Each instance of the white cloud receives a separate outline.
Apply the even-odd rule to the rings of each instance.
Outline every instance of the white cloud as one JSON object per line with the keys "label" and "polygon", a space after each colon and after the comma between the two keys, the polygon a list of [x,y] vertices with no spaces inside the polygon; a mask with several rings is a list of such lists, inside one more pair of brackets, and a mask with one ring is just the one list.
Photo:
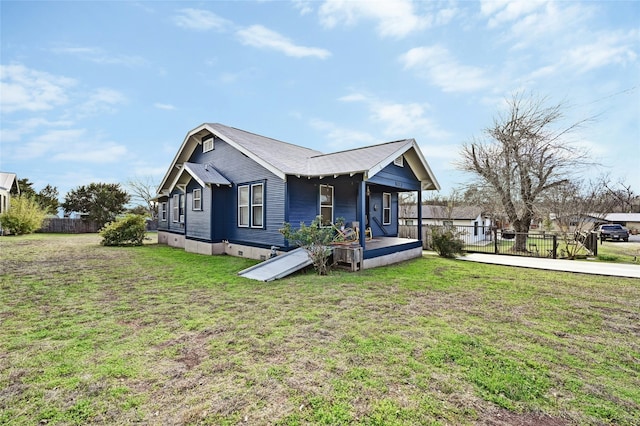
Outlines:
{"label": "white cloud", "polygon": [[222,31],[232,24],[231,22],[207,10],[201,9],[186,8],[180,10],[174,18],[175,24],[180,27],[192,30],[200,31],[217,30]]}
{"label": "white cloud", "polygon": [[55,107],[66,104],[68,100],[67,90],[76,84],[75,80],[31,69],[19,64],[12,65],[0,65],[0,100],[0,106],[3,112],[7,113],[24,110],[35,112],[53,109]]}
{"label": "white cloud", "polygon": [[377,101],[370,105],[373,121],[383,123],[385,127],[384,134],[394,139],[407,138],[414,137],[419,140],[425,138],[429,140],[436,139],[443,139],[448,137],[449,133],[443,130],[429,118],[426,115],[426,109],[428,105],[413,103],[402,104]]}
{"label": "white cloud", "polygon": [[[407,138],[415,138],[419,140],[441,140],[448,139],[451,135],[443,129],[427,115],[431,107],[426,103],[400,103],[383,100],[364,93],[355,92],[338,99],[344,102],[361,102],[365,104],[370,114],[369,119],[377,127],[383,128],[380,132],[386,140],[397,140]],[[374,137],[369,137],[369,141],[361,138],[362,142],[372,143]],[[381,142],[379,137],[376,142]],[[359,139],[351,138],[355,141]]]}
{"label": "white cloud", "polygon": [[319,9],[320,23],[327,28],[333,28],[339,24],[350,26],[357,24],[361,20],[372,20],[377,22],[376,30],[381,37],[389,37],[402,38],[413,32],[425,29],[431,25],[432,20],[430,16],[418,16],[414,9],[414,3],[408,0],[366,1],[334,0],[326,0]]}
{"label": "white cloud", "polygon": [[86,163],[114,163],[123,160],[127,155],[127,150],[125,146],[115,143],[109,142],[95,144],[93,143],[88,146],[84,143],[75,144],[59,153],[53,155],[52,159],[56,161],[68,161]]}
{"label": "white cloud", "polygon": [[634,61],[638,58],[637,47],[640,41],[639,36],[640,32],[636,30],[626,34],[618,33],[599,33],[594,42],[575,47],[569,50],[564,56],[567,66],[579,72],[585,72],[597,68],[612,64],[626,64]]}
{"label": "white cloud", "polygon": [[371,144],[376,142],[375,138],[370,133],[340,127],[333,123],[319,119],[312,119],[309,124],[314,128],[325,133],[328,141],[329,141],[327,145],[334,150],[345,150],[356,147]]}
{"label": "white cloud", "polygon": [[[52,121],[39,117],[24,120],[14,121],[9,123],[5,121],[0,129],[0,140],[3,144],[7,143],[18,142],[22,139],[24,135],[31,134],[37,132],[42,132],[44,127],[67,127],[73,124],[70,120],[60,120]],[[16,125],[12,128],[8,128],[7,124]]]}
{"label": "white cloud", "polygon": [[100,64],[119,65],[123,65],[132,67],[139,66],[146,64],[147,60],[140,56],[136,56],[117,54],[107,52],[100,48],[96,47],[56,47],[51,49],[52,53],[70,55],[78,57],[81,59]]}
{"label": "white cloud", "polygon": [[313,12],[313,4],[314,4],[313,0],[293,0],[294,8],[298,9],[300,11],[300,15],[302,15],[303,16]]}
{"label": "white cloud", "polygon": [[297,57],[316,57],[322,59],[329,57],[332,53],[325,49],[301,46],[295,44],[289,39],[276,32],[264,27],[260,25],[255,25],[239,30],[237,34],[243,44],[259,48],[264,48],[278,51],[283,53],[288,56]]}
{"label": "white cloud", "polygon": [[435,45],[414,48],[400,56],[400,60],[403,64],[405,69],[413,69],[420,75],[428,79],[434,85],[439,87],[445,92],[462,92],[479,90],[486,87],[490,84],[490,80],[483,69],[476,67],[459,64],[447,49],[441,46]]}
{"label": "white cloud", "polygon": [[544,6],[546,2],[540,1],[499,1],[490,0],[481,2],[481,10],[482,14],[490,17],[488,25],[491,29],[502,24],[516,20],[524,15],[528,15],[538,9]]}
{"label": "white cloud", "polygon": [[167,110],[175,110],[176,108],[174,105],[162,103],[154,103],[154,105],[153,106],[158,109]]}
{"label": "white cloud", "polygon": [[121,92],[107,88],[98,88],[86,96],[86,100],[78,106],[78,116],[82,118],[103,113],[112,113],[116,112],[115,106],[126,102],[126,97]]}

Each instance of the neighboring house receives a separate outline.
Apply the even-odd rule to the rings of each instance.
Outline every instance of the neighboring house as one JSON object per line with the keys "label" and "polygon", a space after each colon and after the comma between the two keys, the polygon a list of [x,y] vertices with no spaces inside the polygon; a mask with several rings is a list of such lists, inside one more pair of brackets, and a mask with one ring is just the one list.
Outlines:
{"label": "neighboring house", "polygon": [[[15,173],[0,172],[0,214],[1,214],[9,210],[10,206],[10,202],[11,192],[15,193],[19,195],[20,191],[17,176]],[[0,236],[2,233],[2,229],[0,225]]]}
{"label": "neighboring house", "polygon": [[[325,224],[334,223],[337,218],[344,218],[347,224],[358,228],[363,252],[363,268],[382,265],[421,255],[421,240],[398,239],[398,192],[417,192],[419,202],[422,190],[438,190],[439,185],[415,140],[408,139],[328,154],[219,124],[206,123],[188,132],[159,187],[157,199],[159,206],[158,239],[160,243],[183,248],[188,251],[209,254],[228,254],[259,259],[268,258],[272,245],[285,252],[291,249],[279,231],[285,221],[297,228],[302,221],[307,225],[320,214]],[[374,240],[367,240],[364,232],[370,227]]]}
{"label": "neighboring house", "polygon": [[[491,232],[492,222],[490,217],[482,211],[481,207],[467,206],[457,206],[450,209],[444,206],[430,205],[422,205],[422,225],[456,226],[463,235],[462,237],[467,244],[474,243],[491,239]],[[417,210],[415,205],[410,206],[403,206],[400,217],[400,225],[413,225],[417,220]]]}
{"label": "neighboring house", "polygon": [[604,222],[609,223],[614,223],[619,224],[625,227],[634,233],[638,233],[640,230],[640,213],[610,213],[605,215],[604,216]]}

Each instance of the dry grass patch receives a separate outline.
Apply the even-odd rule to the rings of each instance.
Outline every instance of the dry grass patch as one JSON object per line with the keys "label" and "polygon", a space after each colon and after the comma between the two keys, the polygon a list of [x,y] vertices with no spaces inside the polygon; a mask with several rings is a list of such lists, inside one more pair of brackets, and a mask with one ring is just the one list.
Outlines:
{"label": "dry grass patch", "polygon": [[0,423],[25,424],[281,424],[360,424],[371,425],[458,424],[504,425],[640,424],[640,284],[637,280],[526,270],[429,257],[398,265],[355,273],[337,272],[325,277],[302,274],[268,284],[238,278],[236,272],[254,263],[244,258],[202,256],[152,244],[144,247],[112,248],[99,246],[99,236],[38,236],[1,238],[0,317]]}

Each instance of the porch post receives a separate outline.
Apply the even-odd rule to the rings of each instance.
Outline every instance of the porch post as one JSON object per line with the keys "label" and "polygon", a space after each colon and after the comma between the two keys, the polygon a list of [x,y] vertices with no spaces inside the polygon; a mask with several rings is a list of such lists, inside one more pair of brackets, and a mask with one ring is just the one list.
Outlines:
{"label": "porch post", "polygon": [[359,242],[364,252],[366,237],[365,232],[366,224],[365,222],[366,218],[366,214],[365,210],[366,206],[366,182],[364,179],[360,184],[358,194],[359,219],[359,230],[358,228],[359,236]]}
{"label": "porch post", "polygon": [[422,243],[423,248],[425,243],[422,239],[422,211],[421,207],[422,201],[422,191],[421,186],[420,184],[420,189],[418,190],[417,199],[417,218],[418,222],[417,227],[417,236],[418,238]]}

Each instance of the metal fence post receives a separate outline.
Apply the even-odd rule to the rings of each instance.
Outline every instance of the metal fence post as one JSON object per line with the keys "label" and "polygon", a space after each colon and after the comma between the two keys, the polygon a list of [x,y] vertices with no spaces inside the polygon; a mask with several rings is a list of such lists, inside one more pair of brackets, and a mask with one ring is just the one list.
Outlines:
{"label": "metal fence post", "polygon": [[499,253],[498,248],[497,228],[497,227],[493,229],[494,239],[494,254],[498,254]]}
{"label": "metal fence post", "polygon": [[553,237],[553,245],[552,254],[552,258],[555,259],[557,258],[557,235],[554,234]]}

